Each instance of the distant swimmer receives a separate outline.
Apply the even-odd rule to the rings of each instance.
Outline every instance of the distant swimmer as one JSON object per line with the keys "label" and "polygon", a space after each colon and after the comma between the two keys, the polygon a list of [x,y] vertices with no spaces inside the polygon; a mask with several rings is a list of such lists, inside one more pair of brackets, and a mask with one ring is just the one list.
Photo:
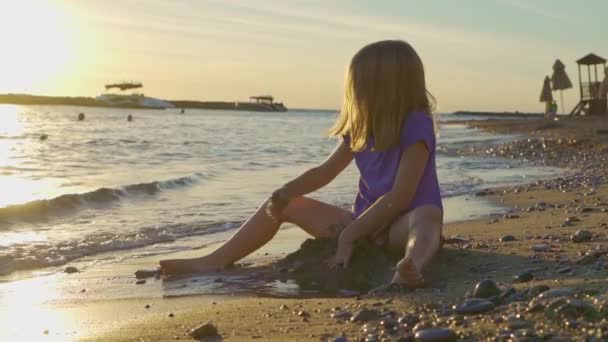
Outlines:
{"label": "distant swimmer", "polygon": [[184,114],[185,113],[185,109],[182,108],[180,112],[180,114]]}
{"label": "distant swimmer", "polygon": [[47,134],[44,134],[40,135],[39,139],[40,141],[44,141],[47,140],[48,136]]}
{"label": "distant swimmer", "polygon": [[127,117],[127,121],[129,122],[133,121],[133,119],[132,115],[128,115]]}
{"label": "distant swimmer", "polygon": [[78,121],[84,121],[85,117],[85,114],[84,113],[80,113],[78,116]]}

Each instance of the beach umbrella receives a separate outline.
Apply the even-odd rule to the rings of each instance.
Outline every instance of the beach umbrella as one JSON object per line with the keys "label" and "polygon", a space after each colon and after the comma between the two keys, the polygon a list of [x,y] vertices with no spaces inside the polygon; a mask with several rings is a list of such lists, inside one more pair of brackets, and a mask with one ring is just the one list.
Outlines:
{"label": "beach umbrella", "polygon": [[553,73],[551,78],[552,82],[552,86],[553,90],[559,90],[560,92],[561,103],[562,111],[564,111],[563,90],[572,88],[572,84],[565,70],[565,66],[558,58],[553,65]]}
{"label": "beach umbrella", "polygon": [[549,102],[553,101],[553,99],[551,87],[551,81],[549,76],[546,76],[544,82],[541,93],[540,98],[540,102]]}

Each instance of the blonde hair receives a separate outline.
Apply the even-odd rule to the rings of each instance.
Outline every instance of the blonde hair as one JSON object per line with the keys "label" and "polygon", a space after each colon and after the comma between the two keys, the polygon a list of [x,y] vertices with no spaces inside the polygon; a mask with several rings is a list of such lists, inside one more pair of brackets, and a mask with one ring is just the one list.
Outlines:
{"label": "blonde hair", "polygon": [[350,148],[354,151],[362,151],[368,143],[370,138],[374,137],[374,150],[384,151],[399,143],[402,124],[407,118],[408,114],[414,111],[424,111],[431,116],[435,100],[426,89],[424,69],[421,59],[413,48],[407,42],[396,40],[386,40],[369,44],[356,53],[352,59],[346,73],[344,102],[340,113],[334,125],[328,133],[334,136],[350,135]]}

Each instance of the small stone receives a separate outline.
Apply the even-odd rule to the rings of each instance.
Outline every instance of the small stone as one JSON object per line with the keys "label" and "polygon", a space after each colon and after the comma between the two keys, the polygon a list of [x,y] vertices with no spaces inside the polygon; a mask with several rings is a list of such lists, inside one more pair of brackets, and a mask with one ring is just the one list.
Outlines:
{"label": "small stone", "polygon": [[565,274],[570,272],[571,270],[572,272],[572,267],[566,266],[568,267],[564,267],[557,270],[557,273],[561,274]]}
{"label": "small stone", "polygon": [[458,340],[458,336],[453,330],[445,328],[430,328],[428,329],[424,329],[416,332],[415,337],[416,341],[427,342],[449,342]]}
{"label": "small stone", "polygon": [[145,307],[146,309],[150,309],[152,307],[148,304],[146,304]]}
{"label": "small stone", "polygon": [[168,316],[169,317],[173,318],[175,315],[173,313],[169,313]]}
{"label": "small stone", "polygon": [[364,308],[355,313],[351,318],[351,322],[368,321],[373,320],[377,318],[378,314],[379,313],[375,310],[371,309],[366,309]]}
{"label": "small stone", "polygon": [[454,310],[459,314],[463,314],[465,315],[472,314],[476,314],[486,312],[492,310],[495,306],[495,304],[487,300],[483,299],[470,299],[463,303],[454,306]]}
{"label": "small stone", "polygon": [[531,250],[535,252],[545,252],[549,250],[549,246],[546,244],[542,244],[540,245],[535,245],[531,247]]}
{"label": "small stone", "polygon": [[218,335],[218,331],[216,327],[210,322],[208,322],[194,328],[190,331],[188,335],[193,338],[197,340],[201,340],[207,338],[207,337],[216,336]]}
{"label": "small stone", "polygon": [[43,333],[44,335],[48,335],[49,334],[49,330],[47,329],[48,330],[44,330]]}
{"label": "small stone", "polygon": [[146,280],[145,279],[142,279],[137,281],[134,283],[137,285],[145,284],[146,282]]}
{"label": "small stone", "polygon": [[520,319],[514,319],[507,321],[507,323],[508,329],[517,330],[525,328],[530,328],[534,325],[529,321],[528,321]]}
{"label": "small stone", "polygon": [[513,282],[516,283],[522,283],[530,281],[533,279],[534,279],[534,275],[530,272],[529,271],[525,271],[513,277]]}
{"label": "small stone", "polygon": [[570,288],[557,288],[555,289],[551,289],[540,294],[540,295],[537,297],[542,299],[553,298],[572,296],[575,292],[574,289]]}
{"label": "small stone", "polygon": [[548,286],[544,285],[537,285],[530,288],[526,291],[526,294],[531,297],[535,297],[544,292],[549,290],[550,289]]}
{"label": "small stone", "polygon": [[157,269],[149,270],[137,270],[135,273],[135,277],[138,279],[148,278],[151,277],[155,277],[161,273],[161,269],[159,268],[155,268]]}
{"label": "small stone", "polygon": [[579,210],[581,213],[592,212],[593,210],[593,208],[589,207],[584,207]]}
{"label": "small stone", "polygon": [[477,283],[473,292],[473,298],[487,298],[499,295],[500,294],[500,290],[497,285],[493,280],[485,279]]}
{"label": "small stone", "polygon": [[592,239],[593,235],[591,232],[584,230],[578,230],[571,236],[571,240],[576,243],[584,242],[589,241]]}
{"label": "small stone", "polygon": [[333,342],[347,342],[347,338],[344,336],[337,336],[339,337],[335,337],[332,341]]}
{"label": "small stone", "polygon": [[76,267],[72,266],[69,266],[65,268],[64,272],[70,274],[74,273],[78,273],[79,271]]}
{"label": "small stone", "polygon": [[512,235],[504,235],[498,240],[501,242],[509,242],[516,241],[516,238]]}
{"label": "small stone", "polygon": [[289,308],[284,304],[282,304],[279,309],[282,310],[286,310]]}

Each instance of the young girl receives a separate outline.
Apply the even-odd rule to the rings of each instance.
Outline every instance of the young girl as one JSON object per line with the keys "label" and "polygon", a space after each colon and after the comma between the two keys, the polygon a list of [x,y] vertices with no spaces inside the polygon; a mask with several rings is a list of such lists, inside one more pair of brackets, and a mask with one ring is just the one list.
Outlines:
{"label": "young girl", "polygon": [[[309,170],[277,190],[240,228],[225,244],[209,255],[194,259],[162,260],[160,264],[164,274],[199,272],[220,270],[257,250],[272,239],[284,221],[297,225],[316,238],[333,238],[338,240],[336,255],[327,261],[330,267],[348,267],[355,241],[367,238],[392,250],[405,251],[404,257],[398,262],[392,282],[413,287],[423,286],[421,271],[439,249],[443,218],[443,210],[435,164],[435,137],[430,96],[426,89],[423,65],[417,53],[408,43],[401,41],[381,41],[363,47],[352,59],[347,72],[343,108],[330,134],[341,138],[340,143],[323,163]],[[346,168],[354,158],[360,173],[359,189],[353,208],[353,212],[303,196],[325,186]]]}

